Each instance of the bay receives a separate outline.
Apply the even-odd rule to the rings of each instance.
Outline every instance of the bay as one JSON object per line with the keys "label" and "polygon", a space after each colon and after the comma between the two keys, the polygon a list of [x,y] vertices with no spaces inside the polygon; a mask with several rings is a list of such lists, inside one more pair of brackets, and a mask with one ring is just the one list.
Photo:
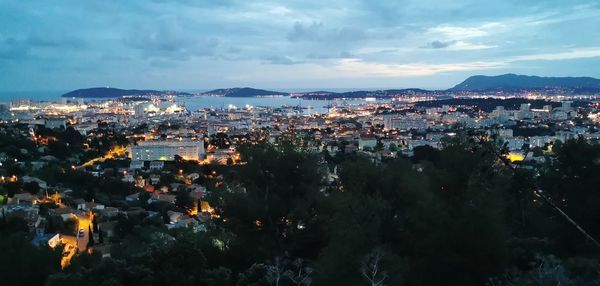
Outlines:
{"label": "bay", "polygon": [[[304,114],[326,113],[329,105],[335,105],[339,106],[360,104],[365,103],[365,99],[346,99],[324,100],[312,100],[308,99],[292,98],[288,96],[270,97],[230,97],[208,96],[190,96],[188,97],[178,97],[174,99],[177,104],[184,105],[189,111],[194,111],[207,108],[212,109],[243,108],[248,106],[257,107],[266,107],[275,108],[287,106],[288,107],[297,107],[302,108]],[[29,99],[33,101],[52,101],[57,102],[61,100],[61,95],[65,93],[64,91],[19,91],[15,92],[0,92],[0,102],[8,103],[15,100],[24,99]],[[379,101],[390,101],[388,100],[376,100]],[[99,99],[89,99],[93,101]]]}

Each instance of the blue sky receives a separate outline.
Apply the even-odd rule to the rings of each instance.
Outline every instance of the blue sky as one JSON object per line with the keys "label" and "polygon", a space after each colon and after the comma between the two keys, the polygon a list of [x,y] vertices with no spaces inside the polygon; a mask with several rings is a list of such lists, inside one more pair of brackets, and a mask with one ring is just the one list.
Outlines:
{"label": "blue sky", "polygon": [[600,5],[599,1],[459,0],[342,1],[336,0],[269,1],[205,0],[140,0],[64,1],[1,0],[0,5],[0,91],[27,90],[62,90],[98,86],[168,89],[204,89],[240,86],[280,89],[341,88],[449,88],[470,75],[513,73],[549,76],[600,76]]}

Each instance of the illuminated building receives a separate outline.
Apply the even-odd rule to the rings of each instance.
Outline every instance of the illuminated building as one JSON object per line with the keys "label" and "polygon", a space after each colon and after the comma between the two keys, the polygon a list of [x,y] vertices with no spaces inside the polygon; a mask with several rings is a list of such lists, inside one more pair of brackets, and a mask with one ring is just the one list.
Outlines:
{"label": "illuminated building", "polygon": [[202,141],[142,141],[137,143],[139,144],[131,147],[131,153],[132,160],[147,161],[174,161],[176,154],[186,160],[200,160],[204,153],[204,146]]}
{"label": "illuminated building", "polygon": [[51,129],[58,129],[65,128],[66,126],[66,119],[64,118],[47,118],[44,123],[45,127]]}

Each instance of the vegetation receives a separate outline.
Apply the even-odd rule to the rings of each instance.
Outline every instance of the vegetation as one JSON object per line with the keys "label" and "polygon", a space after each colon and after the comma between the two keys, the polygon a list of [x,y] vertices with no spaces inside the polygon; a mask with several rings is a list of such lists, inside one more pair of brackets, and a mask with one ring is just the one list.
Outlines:
{"label": "vegetation", "polygon": [[[325,162],[321,153],[308,153],[288,144],[277,146],[267,144],[249,145],[240,148],[243,165],[205,166],[200,170],[209,193],[208,202],[216,209],[204,233],[187,229],[167,229],[159,216],[135,215],[118,217],[109,258],[101,258],[99,253],[78,255],[65,270],[58,270],[55,252],[25,244],[18,223],[3,220],[0,244],[11,253],[1,256],[0,274],[16,281],[16,273],[28,273],[26,281],[8,285],[364,285],[596,285],[600,282],[599,249],[532,191],[537,189],[568,214],[594,237],[600,237],[598,182],[600,146],[583,140],[575,140],[553,145],[553,159],[536,171],[518,167],[514,170],[501,159],[500,151],[489,142],[460,137],[447,143],[442,150],[419,146],[412,158],[398,158],[376,163],[359,155],[347,155],[335,162]],[[51,175],[42,178],[49,180],[55,175],[67,185],[99,194],[124,195],[132,192],[129,186],[100,177],[92,178],[82,173],[41,170]],[[188,209],[192,203],[187,191],[177,191],[176,204]],[[333,169],[337,170],[335,182],[325,180]],[[13,264],[24,269],[14,272]],[[33,192],[37,189],[31,185],[26,187]],[[167,209],[155,207],[163,214]]]}

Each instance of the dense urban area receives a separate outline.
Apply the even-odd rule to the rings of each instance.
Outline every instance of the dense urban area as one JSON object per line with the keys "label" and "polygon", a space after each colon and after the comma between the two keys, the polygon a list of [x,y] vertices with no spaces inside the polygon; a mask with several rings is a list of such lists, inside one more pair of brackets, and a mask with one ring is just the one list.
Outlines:
{"label": "dense urban area", "polygon": [[0,276],[2,285],[396,285],[600,285],[600,207],[600,128],[600,105],[595,97],[482,95],[470,94],[443,99],[415,94],[384,102],[365,100],[361,105],[316,101],[329,109],[319,114],[298,106],[267,107],[247,106],[191,110],[173,100],[173,96],[134,96],[100,100],[64,99],[54,102],[18,100],[0,106]]}

